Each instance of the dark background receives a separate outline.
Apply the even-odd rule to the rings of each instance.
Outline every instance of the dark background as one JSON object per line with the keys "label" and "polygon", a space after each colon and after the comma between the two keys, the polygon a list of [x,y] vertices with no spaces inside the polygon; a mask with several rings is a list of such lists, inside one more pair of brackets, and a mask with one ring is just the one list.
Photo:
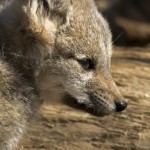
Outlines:
{"label": "dark background", "polygon": [[95,0],[98,7],[99,11],[103,12],[104,16],[106,17],[110,24],[110,28],[111,27],[115,43],[115,44],[124,45],[146,45],[150,43],[150,1],[148,0]]}

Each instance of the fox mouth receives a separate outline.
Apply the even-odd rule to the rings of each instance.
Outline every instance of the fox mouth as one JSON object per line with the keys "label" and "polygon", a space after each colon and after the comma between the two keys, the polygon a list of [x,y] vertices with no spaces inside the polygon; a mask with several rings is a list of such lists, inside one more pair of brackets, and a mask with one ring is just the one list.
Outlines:
{"label": "fox mouth", "polygon": [[98,101],[92,96],[94,95],[89,94],[89,99],[90,97],[91,102],[87,104],[81,103],[78,102],[78,100],[70,95],[65,96],[64,101],[65,104],[73,108],[87,112],[95,116],[103,117],[104,116],[109,115],[112,111],[111,112],[109,111],[104,110],[104,108],[107,109],[104,107],[101,106],[103,105],[100,105]]}

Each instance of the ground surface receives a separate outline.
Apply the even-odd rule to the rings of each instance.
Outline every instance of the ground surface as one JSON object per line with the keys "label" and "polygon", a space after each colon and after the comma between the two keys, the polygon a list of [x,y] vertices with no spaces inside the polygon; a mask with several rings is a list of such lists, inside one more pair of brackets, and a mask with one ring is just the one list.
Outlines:
{"label": "ground surface", "polygon": [[29,129],[28,133],[24,138],[20,150],[150,150],[150,47],[140,48],[130,48],[116,47],[114,52],[112,65],[112,69],[113,75],[117,84],[121,90],[123,94],[129,101],[128,108],[124,112],[101,118],[102,117],[96,117],[89,114],[62,104],[44,104],[41,109],[41,115],[37,120],[32,123],[32,127]]}

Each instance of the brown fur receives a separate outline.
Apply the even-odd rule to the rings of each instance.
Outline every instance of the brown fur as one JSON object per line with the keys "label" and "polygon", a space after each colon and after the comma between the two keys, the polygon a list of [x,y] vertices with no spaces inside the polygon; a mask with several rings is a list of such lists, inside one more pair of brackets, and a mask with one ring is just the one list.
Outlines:
{"label": "brown fur", "polygon": [[[123,99],[120,93],[117,89],[110,72],[111,46],[111,34],[107,23],[102,16],[98,12],[92,0],[15,0],[11,0],[9,4],[0,11],[0,43],[1,49],[0,72],[0,84],[0,150],[12,150],[13,148],[18,142],[26,125],[28,119],[34,111],[36,103],[40,103],[39,98],[39,94],[42,98],[42,90],[48,90],[57,99],[61,99],[63,95],[68,94],[75,98],[78,102],[86,105],[86,107],[94,109],[98,113],[109,114],[116,111],[116,101]],[[88,59],[88,64],[87,61],[83,63],[84,58]]]}

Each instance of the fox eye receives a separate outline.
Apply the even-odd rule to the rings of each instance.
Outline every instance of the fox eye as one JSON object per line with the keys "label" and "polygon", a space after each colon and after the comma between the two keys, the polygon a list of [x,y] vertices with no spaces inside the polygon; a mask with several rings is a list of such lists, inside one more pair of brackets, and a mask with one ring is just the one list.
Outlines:
{"label": "fox eye", "polygon": [[91,70],[94,69],[95,69],[95,67],[91,59],[87,58],[82,58],[84,59],[78,59],[78,61],[82,66],[84,69],[90,70],[91,68]]}

